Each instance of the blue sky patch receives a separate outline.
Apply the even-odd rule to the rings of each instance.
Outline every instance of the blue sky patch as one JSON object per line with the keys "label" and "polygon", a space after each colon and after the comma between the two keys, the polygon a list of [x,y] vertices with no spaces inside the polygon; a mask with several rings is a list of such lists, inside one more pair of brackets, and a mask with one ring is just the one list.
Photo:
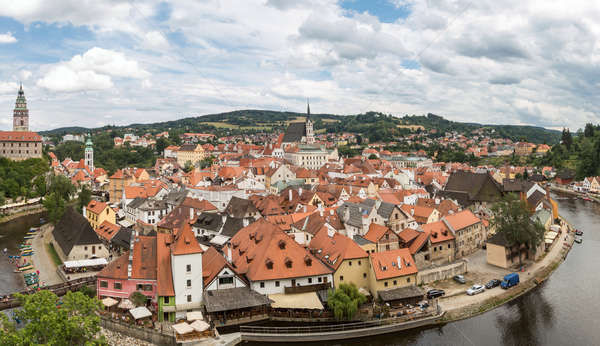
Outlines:
{"label": "blue sky patch", "polygon": [[392,3],[392,0],[343,0],[340,6],[345,9],[361,13],[366,12],[377,17],[381,22],[392,23],[399,19],[406,18],[410,13],[410,8],[407,6],[398,7]]}

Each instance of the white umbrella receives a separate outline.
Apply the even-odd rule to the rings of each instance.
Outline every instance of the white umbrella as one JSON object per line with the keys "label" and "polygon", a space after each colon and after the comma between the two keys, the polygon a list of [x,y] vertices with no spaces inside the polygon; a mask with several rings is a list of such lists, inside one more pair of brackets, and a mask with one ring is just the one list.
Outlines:
{"label": "white umbrella", "polygon": [[113,306],[118,303],[118,301],[110,297],[109,297],[102,299],[102,302],[105,307],[109,307]]}
{"label": "white umbrella", "polygon": [[210,326],[207,322],[200,320],[196,320],[190,325],[195,331],[199,332],[203,332],[206,330],[210,328]]}
{"label": "white umbrella", "polygon": [[191,312],[187,312],[186,315],[186,320],[191,322],[197,320],[203,320],[203,316],[201,311],[193,311]]}
{"label": "white umbrella", "polygon": [[152,316],[152,314],[146,307],[142,306],[143,307],[139,307],[131,309],[129,311],[134,318],[134,319],[138,320],[139,319],[148,317]]}
{"label": "white umbrella", "polygon": [[135,306],[129,299],[125,298],[123,299],[122,299],[118,306],[118,308],[125,309],[127,310],[135,308]]}
{"label": "white umbrella", "polygon": [[172,327],[177,333],[178,334],[187,334],[192,332],[195,330],[189,324],[185,322],[181,322],[181,323],[173,325]]}

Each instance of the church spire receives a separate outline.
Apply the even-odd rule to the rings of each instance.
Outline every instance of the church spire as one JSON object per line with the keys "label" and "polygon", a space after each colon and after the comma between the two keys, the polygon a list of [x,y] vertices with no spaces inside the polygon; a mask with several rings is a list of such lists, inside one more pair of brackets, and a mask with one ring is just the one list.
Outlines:
{"label": "church spire", "polygon": [[22,86],[21,82],[19,88],[14,110],[13,113],[13,131],[29,131],[29,115],[27,107],[27,103]]}
{"label": "church spire", "polygon": [[307,98],[307,117],[310,117],[310,109],[309,98]]}

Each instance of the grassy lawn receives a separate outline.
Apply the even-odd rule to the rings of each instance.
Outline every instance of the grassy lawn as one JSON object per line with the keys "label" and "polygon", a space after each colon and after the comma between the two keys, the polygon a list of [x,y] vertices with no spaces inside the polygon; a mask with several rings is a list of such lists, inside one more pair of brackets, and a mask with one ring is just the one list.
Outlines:
{"label": "grassy lawn", "polygon": [[238,128],[238,125],[228,124],[230,123],[218,122],[201,122],[201,124],[203,124],[213,126],[217,128],[228,128],[232,129],[234,128]]}
{"label": "grassy lawn", "polygon": [[49,243],[47,245],[46,243],[47,250],[54,263],[58,266],[62,265],[62,262],[55,249],[53,245],[54,244]]}

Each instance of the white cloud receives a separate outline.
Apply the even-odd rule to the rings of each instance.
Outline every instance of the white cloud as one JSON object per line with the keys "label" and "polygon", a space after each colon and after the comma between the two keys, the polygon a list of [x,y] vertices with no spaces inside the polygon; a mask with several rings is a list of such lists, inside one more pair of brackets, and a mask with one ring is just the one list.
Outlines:
{"label": "white cloud", "polygon": [[19,70],[19,75],[20,79],[24,81],[29,79],[32,75],[32,72],[28,70],[21,70],[20,72]]}
{"label": "white cloud", "polygon": [[4,34],[0,34],[0,44],[4,44],[13,43],[17,42],[17,40],[13,35],[11,32],[8,32]]}
{"label": "white cloud", "polygon": [[143,47],[152,50],[164,50],[169,48],[169,43],[161,32],[157,31],[150,31],[144,35],[143,40]]}
{"label": "white cloud", "polygon": [[44,77],[38,80],[37,85],[44,88],[54,91],[68,91],[99,90],[113,88],[113,83],[111,77],[125,77],[138,79],[147,78],[150,74],[139,66],[138,61],[127,59],[123,53],[95,47],[86,52],[82,55],[75,55],[70,61],[57,64],[51,67]]}
{"label": "white cloud", "polygon": [[0,95],[15,94],[15,96],[18,89],[18,87],[19,87],[17,83],[13,82],[1,82],[0,80]]}

